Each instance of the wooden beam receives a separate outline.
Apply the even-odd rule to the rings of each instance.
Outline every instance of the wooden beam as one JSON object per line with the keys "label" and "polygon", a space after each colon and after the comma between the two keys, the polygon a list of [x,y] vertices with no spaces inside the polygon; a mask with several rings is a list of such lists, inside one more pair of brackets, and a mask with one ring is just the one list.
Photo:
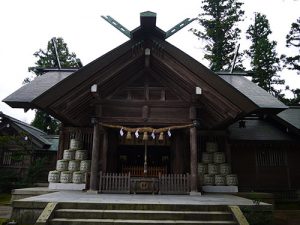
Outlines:
{"label": "wooden beam", "polygon": [[197,174],[198,170],[197,155],[197,132],[196,127],[192,127],[191,129],[190,127],[190,163],[191,181],[191,192],[196,192],[198,191],[197,186]]}

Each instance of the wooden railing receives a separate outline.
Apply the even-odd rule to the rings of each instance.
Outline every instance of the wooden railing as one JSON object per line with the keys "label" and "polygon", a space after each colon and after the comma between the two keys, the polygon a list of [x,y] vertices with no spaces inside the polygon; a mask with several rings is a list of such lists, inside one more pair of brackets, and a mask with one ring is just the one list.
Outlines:
{"label": "wooden railing", "polygon": [[129,174],[115,173],[104,173],[100,172],[99,187],[99,192],[106,193],[130,193],[130,172]]}
{"label": "wooden railing", "polygon": [[190,175],[188,174],[161,174],[163,175],[159,175],[159,194],[186,194],[190,192]]}
{"label": "wooden railing", "polygon": [[130,173],[132,177],[133,176],[140,177],[144,176],[153,177],[158,177],[160,173],[161,174],[166,174],[167,172],[167,167],[157,166],[151,166],[147,167],[147,174],[144,174],[144,167],[140,166],[127,166],[122,168],[122,173]]}

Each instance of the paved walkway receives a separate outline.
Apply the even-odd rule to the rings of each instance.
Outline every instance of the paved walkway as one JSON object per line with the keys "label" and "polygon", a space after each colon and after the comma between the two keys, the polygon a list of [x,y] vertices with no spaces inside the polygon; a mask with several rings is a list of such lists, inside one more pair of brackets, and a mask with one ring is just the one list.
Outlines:
{"label": "paved walkway", "polygon": [[189,195],[151,195],[135,194],[137,195],[129,194],[93,194],[80,191],[61,191],[59,192],[51,193],[19,200],[20,201],[43,202],[82,202],[97,203],[124,203],[122,204],[130,203],[159,204],[179,204],[202,205],[240,205],[238,206],[247,205],[253,205],[253,201],[248,199],[232,195],[220,194]]}

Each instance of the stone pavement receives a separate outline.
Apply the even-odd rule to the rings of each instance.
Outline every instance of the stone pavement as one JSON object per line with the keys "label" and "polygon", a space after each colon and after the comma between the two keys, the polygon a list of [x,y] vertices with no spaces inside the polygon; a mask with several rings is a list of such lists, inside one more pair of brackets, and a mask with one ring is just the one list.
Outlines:
{"label": "stone pavement", "polygon": [[[137,195],[129,194],[100,194],[90,193],[79,191],[58,191],[60,192],[51,193],[38,196],[30,197],[18,201],[43,202],[76,202],[81,203],[85,202],[92,203],[124,203],[122,204],[130,203],[157,204],[175,204],[198,205],[228,205],[251,206],[255,203],[251,200],[240,197],[232,195],[224,194],[215,194],[193,195],[153,195],[135,194]],[[267,205],[269,204],[261,203]]]}

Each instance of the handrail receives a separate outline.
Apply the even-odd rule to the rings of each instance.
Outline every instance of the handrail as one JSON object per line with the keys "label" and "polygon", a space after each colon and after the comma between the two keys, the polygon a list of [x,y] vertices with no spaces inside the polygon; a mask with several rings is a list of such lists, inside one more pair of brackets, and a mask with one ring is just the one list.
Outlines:
{"label": "handrail", "polygon": [[235,219],[239,225],[249,225],[249,224],[246,218],[243,213],[239,207],[240,206],[228,206],[230,209]]}
{"label": "handrail", "polygon": [[51,202],[47,204],[47,205],[37,220],[35,224],[36,225],[47,225],[49,224],[49,220],[54,217],[54,212],[57,208],[58,204],[57,202]]}

